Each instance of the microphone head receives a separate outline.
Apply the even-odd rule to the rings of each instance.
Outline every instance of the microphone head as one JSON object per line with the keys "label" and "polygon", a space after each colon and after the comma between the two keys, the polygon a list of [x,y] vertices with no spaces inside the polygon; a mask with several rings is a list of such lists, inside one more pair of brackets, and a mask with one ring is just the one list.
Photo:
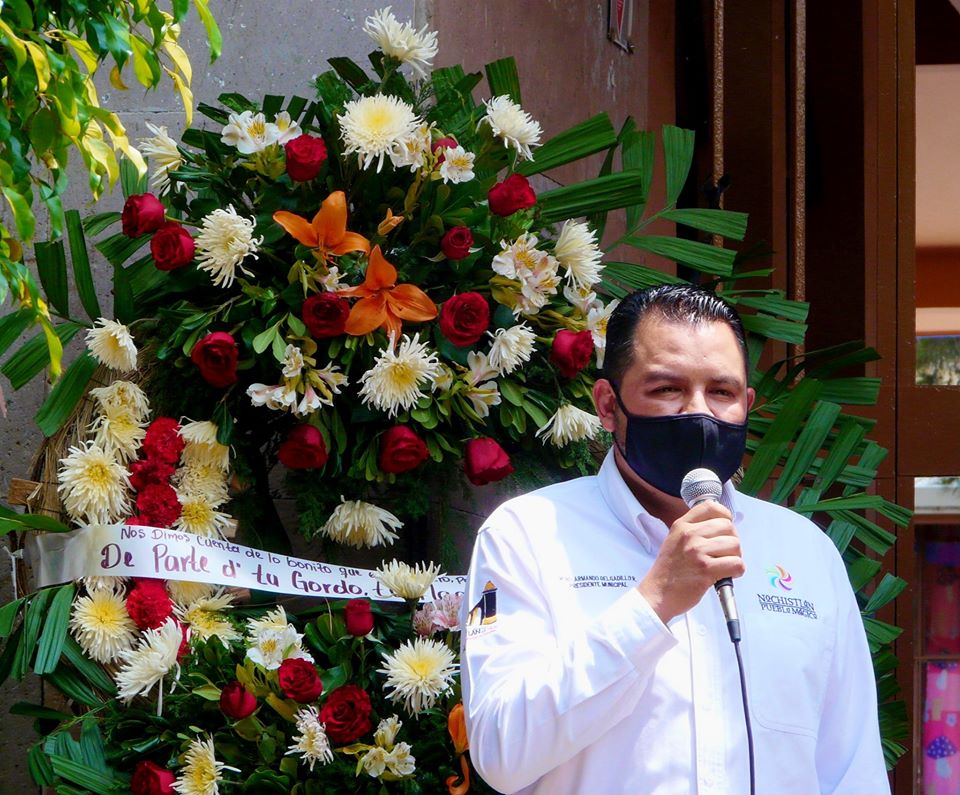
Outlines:
{"label": "microphone head", "polygon": [[722,484],[718,476],[709,469],[699,468],[691,471],[684,477],[681,486],[681,496],[688,507],[692,507],[700,502],[710,499],[719,501],[722,491]]}

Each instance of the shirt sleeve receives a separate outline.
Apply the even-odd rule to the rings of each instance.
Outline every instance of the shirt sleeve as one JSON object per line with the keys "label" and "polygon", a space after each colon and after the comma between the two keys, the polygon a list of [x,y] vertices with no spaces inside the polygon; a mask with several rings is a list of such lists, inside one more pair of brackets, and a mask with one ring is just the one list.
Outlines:
{"label": "shirt sleeve", "polygon": [[834,560],[833,572],[839,601],[836,644],[831,663],[816,752],[816,760],[821,792],[825,795],[882,795],[891,791],[883,756],[879,730],[875,676],[861,614],[841,560],[831,544],[831,553]]}
{"label": "shirt sleeve", "polygon": [[481,531],[474,550],[464,602],[461,665],[463,691],[471,758],[483,778],[496,789],[509,794],[524,788],[598,740],[635,709],[661,656],[678,642],[634,587],[579,631],[564,633],[570,640],[558,641],[553,613],[541,581],[536,560],[516,519],[502,507]]}

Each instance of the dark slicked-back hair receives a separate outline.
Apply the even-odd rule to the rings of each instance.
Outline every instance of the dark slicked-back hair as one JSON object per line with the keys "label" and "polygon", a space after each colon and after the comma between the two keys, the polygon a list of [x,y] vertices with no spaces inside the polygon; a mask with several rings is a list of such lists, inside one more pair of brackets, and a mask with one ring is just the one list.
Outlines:
{"label": "dark slicked-back hair", "polygon": [[652,287],[636,291],[621,301],[609,319],[606,331],[606,348],[602,376],[618,386],[634,358],[634,336],[641,321],[649,315],[659,316],[669,321],[694,325],[703,322],[725,322],[732,330],[743,355],[745,372],[747,368],[748,355],[743,325],[736,311],[727,303],[712,293],[688,284],[671,284]]}

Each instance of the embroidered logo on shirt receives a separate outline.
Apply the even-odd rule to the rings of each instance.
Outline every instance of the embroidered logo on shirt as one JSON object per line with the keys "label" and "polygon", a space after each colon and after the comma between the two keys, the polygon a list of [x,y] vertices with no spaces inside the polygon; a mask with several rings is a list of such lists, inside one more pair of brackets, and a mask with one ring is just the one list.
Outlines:
{"label": "embroidered logo on shirt", "polygon": [[793,578],[785,568],[779,565],[767,568],[766,572],[770,577],[770,582],[771,586],[778,587],[787,591],[792,590],[792,584]]}
{"label": "embroidered logo on shirt", "polygon": [[577,589],[588,588],[630,588],[636,583],[636,576],[632,574],[598,575],[582,574],[565,577],[561,577],[562,581],[568,583],[570,587]]}
{"label": "embroidered logo on shirt", "polygon": [[795,597],[789,597],[776,594],[756,594],[762,611],[791,614],[813,619],[818,618],[815,606],[812,602]]}
{"label": "embroidered logo on shirt", "polygon": [[485,634],[496,629],[497,615],[497,588],[493,582],[488,581],[485,586],[480,599],[469,611],[466,624],[467,628],[467,637],[470,638]]}

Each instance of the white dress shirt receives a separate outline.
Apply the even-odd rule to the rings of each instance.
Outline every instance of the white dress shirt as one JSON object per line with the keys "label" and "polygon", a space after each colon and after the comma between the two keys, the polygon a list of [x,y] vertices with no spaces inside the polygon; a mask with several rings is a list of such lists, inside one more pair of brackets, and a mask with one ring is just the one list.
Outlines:
{"label": "white dress shirt", "polygon": [[[735,654],[713,589],[691,610],[664,625],[634,586],[650,568],[669,528],[642,508],[620,475],[611,452],[598,475],[554,485],[506,502],[491,515],[478,534],[464,599],[462,683],[472,763],[498,792],[546,795],[627,794],[644,795],[749,795],[748,752]],[[833,544],[815,525],[794,512],[738,493],[727,483],[722,500],[733,511],[747,572],[735,582],[756,757],[756,795],[882,795],[890,792],[879,737],[874,676],[861,618],[842,560]]]}

